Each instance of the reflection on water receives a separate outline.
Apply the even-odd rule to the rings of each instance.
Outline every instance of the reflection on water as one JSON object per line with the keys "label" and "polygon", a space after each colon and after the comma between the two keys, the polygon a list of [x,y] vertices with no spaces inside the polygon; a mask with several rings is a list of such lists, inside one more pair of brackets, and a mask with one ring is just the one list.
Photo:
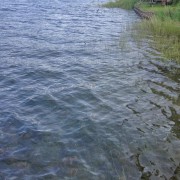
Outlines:
{"label": "reflection on water", "polygon": [[[12,2],[8,0],[0,3],[1,28],[0,55],[1,62],[0,69],[0,179],[16,180],[23,179],[31,180],[38,179],[89,179],[97,180],[102,179],[106,180],[131,179],[180,179],[180,173],[180,65],[158,60],[162,57],[146,43],[140,48],[129,34],[129,26],[139,20],[134,12],[117,9],[98,8],[97,4],[102,2],[86,0],[64,1],[55,0],[51,1],[16,0]],[[127,37],[123,39],[126,32]],[[126,44],[125,48],[121,47]]]}

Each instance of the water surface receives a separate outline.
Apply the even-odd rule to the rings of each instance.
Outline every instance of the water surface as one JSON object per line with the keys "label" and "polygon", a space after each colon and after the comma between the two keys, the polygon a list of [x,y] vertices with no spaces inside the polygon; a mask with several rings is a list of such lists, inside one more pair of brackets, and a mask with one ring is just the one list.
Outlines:
{"label": "water surface", "polygon": [[0,179],[17,180],[65,179],[84,180],[111,180],[127,179],[131,180],[144,179],[178,179],[180,174],[180,67],[176,64],[161,60],[161,56],[155,49],[151,48],[147,40],[140,47],[131,35],[129,27],[140,20],[134,12],[120,9],[108,9],[97,6],[104,1],[90,0],[13,0],[0,1],[0,126]]}

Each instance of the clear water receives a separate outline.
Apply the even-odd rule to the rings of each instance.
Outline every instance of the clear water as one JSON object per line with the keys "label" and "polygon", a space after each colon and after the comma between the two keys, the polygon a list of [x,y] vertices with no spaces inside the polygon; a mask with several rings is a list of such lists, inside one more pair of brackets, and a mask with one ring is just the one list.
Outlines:
{"label": "clear water", "polygon": [[133,11],[101,8],[97,5],[104,1],[90,0],[3,0],[0,4],[0,129],[0,179],[5,180],[59,180],[63,179],[84,180],[113,180],[126,179],[130,180],[145,179],[179,179],[180,173],[180,65],[161,61],[161,55],[145,43],[140,48],[130,34],[128,27],[140,20]]}

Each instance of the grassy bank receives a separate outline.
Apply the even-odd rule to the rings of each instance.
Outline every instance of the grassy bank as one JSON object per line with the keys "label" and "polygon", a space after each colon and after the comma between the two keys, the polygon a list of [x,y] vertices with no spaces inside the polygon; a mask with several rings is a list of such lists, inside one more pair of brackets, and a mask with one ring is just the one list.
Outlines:
{"label": "grassy bank", "polygon": [[111,1],[103,5],[103,7],[112,8],[119,8],[128,9],[132,9],[136,2],[137,4],[138,0],[117,0],[115,1]]}
{"label": "grassy bank", "polygon": [[154,13],[154,16],[148,21],[145,20],[140,23],[139,28],[140,31],[146,33],[152,34],[153,36],[154,41],[153,41],[156,48],[167,58],[173,60],[175,60],[180,63],[180,4],[169,6],[155,5],[151,5],[147,3],[142,3],[138,5],[141,10],[145,11],[149,11]]}
{"label": "grassy bank", "polygon": [[171,20],[162,21],[157,18],[158,17],[154,17],[148,21],[146,19],[137,26],[137,30],[139,30],[141,34],[149,34],[153,35],[152,37],[153,41],[152,46],[162,53],[163,56],[168,59],[173,60],[174,60],[180,63],[180,26],[175,22]]}
{"label": "grassy bank", "polygon": [[160,4],[156,5],[152,5],[148,3],[144,3],[146,2],[142,3],[137,3],[136,6],[138,6],[141,10],[145,11],[149,11],[153,12],[155,16],[159,18],[159,19],[163,21],[169,19],[173,20],[174,21],[180,22],[180,3],[175,5],[167,6],[163,6]]}
{"label": "grassy bank", "polygon": [[[136,28],[140,33],[146,35],[144,34],[152,35],[154,41],[153,42],[153,47],[154,47],[161,52],[164,56],[165,57],[169,59],[174,60],[180,63],[180,3],[176,3],[175,5],[167,6],[157,5],[153,5],[146,2],[131,0],[116,0],[118,1],[108,3],[104,6],[109,7],[115,7],[116,4],[118,4],[117,8],[118,7],[128,9],[132,8],[134,5],[141,9],[143,11],[152,12],[154,13],[153,17],[149,20],[143,20]],[[125,5],[126,1],[128,3]]]}

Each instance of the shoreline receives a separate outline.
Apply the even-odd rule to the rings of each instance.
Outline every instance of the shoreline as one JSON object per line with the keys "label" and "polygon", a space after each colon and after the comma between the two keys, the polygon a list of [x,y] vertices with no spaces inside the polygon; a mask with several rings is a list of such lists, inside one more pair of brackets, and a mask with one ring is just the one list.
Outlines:
{"label": "shoreline", "polygon": [[135,14],[137,14],[143,19],[147,19],[147,20],[151,19],[154,14],[153,12],[149,12],[143,11],[139,8],[134,6],[133,10],[137,13]]}
{"label": "shoreline", "polygon": [[180,64],[180,33],[179,29],[180,25],[180,2],[177,2],[171,5],[163,6],[165,5],[155,4],[151,4],[147,2],[142,2],[138,0],[116,0],[114,1],[110,1],[103,5],[103,7],[110,8],[114,8],[131,9],[143,20],[136,26],[136,30],[141,34],[147,35],[150,34],[153,36],[153,41],[154,39],[152,46],[158,50],[166,60],[175,61]]}

